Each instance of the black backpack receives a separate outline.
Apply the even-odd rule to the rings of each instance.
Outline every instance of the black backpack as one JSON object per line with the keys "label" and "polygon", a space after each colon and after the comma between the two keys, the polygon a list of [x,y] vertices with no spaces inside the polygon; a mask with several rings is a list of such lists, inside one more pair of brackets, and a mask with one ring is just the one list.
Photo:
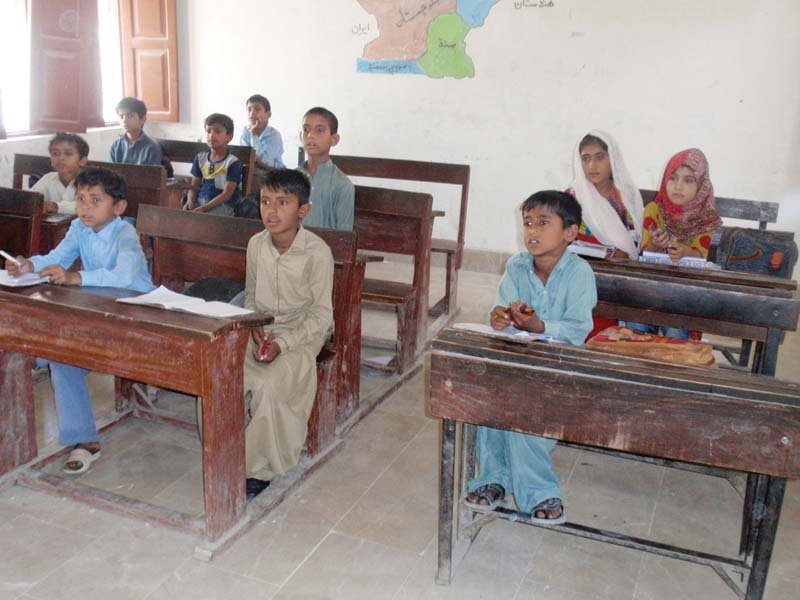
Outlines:
{"label": "black backpack", "polygon": [[799,255],[793,232],[773,231],[735,227],[721,227],[713,236],[708,260],[715,262],[726,270],[764,274],[789,279]]}

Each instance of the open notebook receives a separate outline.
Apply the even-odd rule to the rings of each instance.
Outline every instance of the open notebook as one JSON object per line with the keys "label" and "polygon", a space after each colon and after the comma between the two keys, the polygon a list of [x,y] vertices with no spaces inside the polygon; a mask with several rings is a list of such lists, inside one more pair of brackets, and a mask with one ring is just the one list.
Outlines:
{"label": "open notebook", "polygon": [[467,331],[484,335],[505,339],[512,341],[524,343],[532,341],[541,341],[555,343],[565,343],[545,334],[532,333],[527,331],[519,330],[512,326],[503,330],[495,330],[491,326],[483,324],[462,322],[453,324],[451,328],[459,330]]}
{"label": "open notebook", "polygon": [[131,304],[152,306],[172,310],[177,310],[212,317],[222,317],[226,318],[251,314],[251,310],[216,301],[206,301],[202,299],[174,292],[163,286],[159,287],[149,293],[133,297],[119,298],[117,302]]}
{"label": "open notebook", "polygon": [[34,273],[27,273],[17,277],[10,276],[7,270],[0,270],[0,285],[10,287],[23,287],[35,285],[48,282],[50,278],[49,276],[41,277]]}
{"label": "open notebook", "polygon": [[678,266],[698,269],[717,270],[721,270],[720,266],[712,262],[706,261],[705,259],[696,257],[683,257],[677,261],[673,261],[668,254],[646,251],[639,257],[640,262]]}

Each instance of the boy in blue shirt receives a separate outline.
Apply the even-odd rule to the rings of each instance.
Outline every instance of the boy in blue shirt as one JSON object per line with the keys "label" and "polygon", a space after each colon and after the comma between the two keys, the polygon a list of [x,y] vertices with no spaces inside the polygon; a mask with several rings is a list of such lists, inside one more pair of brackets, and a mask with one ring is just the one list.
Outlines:
{"label": "boy in blue shirt", "polygon": [[[76,178],[76,210],[78,218],[73,221],[64,240],[46,256],[17,257],[18,264],[7,260],[5,265],[12,277],[33,271],[50,278],[52,283],[63,285],[115,287],[144,292],[154,289],[137,233],[132,226],[120,218],[127,206],[125,181],[118,175],[108,169],[89,169],[82,171]],[[86,369],[37,358],[37,366],[49,365],[59,423],[59,442],[72,449],[62,471],[69,474],[82,474],[101,454],[89,392],[85,381]],[[84,268],[76,272],[67,270],[78,257]]]}
{"label": "boy in blue shirt", "polygon": [[[532,195],[521,205],[526,251],[510,257],[498,289],[496,305],[490,314],[490,323],[494,329],[500,330],[512,327],[548,336],[575,345],[581,345],[593,326],[592,310],[597,301],[596,285],[593,271],[586,261],[567,250],[567,246],[576,239],[582,216],[580,203],[568,194],[556,191],[542,191]],[[477,433],[477,450],[480,469],[479,476],[469,481],[465,504],[474,510],[490,511],[509,494],[513,493],[519,511],[531,514],[532,520],[544,524],[559,524],[567,521],[561,499],[560,483],[552,468],[550,453],[557,441],[550,439],[480,426]]]}
{"label": "boy in blue shirt", "polygon": [[192,183],[184,209],[226,216],[234,216],[234,208],[239,200],[243,169],[242,163],[228,150],[228,145],[233,137],[234,129],[234,122],[229,116],[214,112],[205,119],[205,129],[209,150],[198,153],[194,159],[191,169]]}
{"label": "boy in blue shirt", "polygon": [[330,148],[339,143],[338,119],[332,112],[322,107],[313,107],[306,112],[303,119],[301,138],[307,158],[306,162],[297,167],[310,178],[312,187],[311,196],[311,212],[303,219],[304,226],[352,230],[354,221],[354,206],[355,188],[351,181],[330,159]]}
{"label": "boy in blue shirt", "polygon": [[255,150],[257,157],[257,166],[263,166],[269,168],[285,168],[282,158],[284,150],[281,134],[274,128],[268,125],[271,114],[271,106],[269,100],[261,94],[255,94],[247,99],[246,104],[249,126],[242,131],[239,143],[244,146],[250,146]]}
{"label": "boy in blue shirt", "polygon": [[148,136],[143,131],[143,127],[146,120],[147,109],[145,104],[141,100],[131,97],[125,97],[116,105],[116,111],[121,126],[125,133],[112,143],[110,151],[110,161],[116,163],[123,163],[147,165],[160,165],[162,160],[162,150],[160,144]]}

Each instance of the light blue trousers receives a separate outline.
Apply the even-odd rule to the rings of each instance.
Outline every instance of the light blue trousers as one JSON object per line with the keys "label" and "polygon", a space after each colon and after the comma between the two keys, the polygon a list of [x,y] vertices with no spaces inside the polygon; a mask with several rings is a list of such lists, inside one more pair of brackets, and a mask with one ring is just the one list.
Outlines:
{"label": "light blue trousers", "polygon": [[553,470],[550,454],[557,440],[486,427],[478,427],[476,445],[480,471],[479,476],[468,481],[468,489],[473,492],[480,486],[491,483],[497,483],[503,486],[507,494],[514,494],[516,503],[520,511],[528,513],[540,502],[553,497],[561,498],[560,482]]}
{"label": "light blue trousers", "polygon": [[49,366],[51,381],[54,392],[59,428],[59,442],[67,447],[82,443],[98,442],[98,435],[95,423],[90,395],[85,379],[88,370],[73,366],[37,358],[36,363],[37,367]]}

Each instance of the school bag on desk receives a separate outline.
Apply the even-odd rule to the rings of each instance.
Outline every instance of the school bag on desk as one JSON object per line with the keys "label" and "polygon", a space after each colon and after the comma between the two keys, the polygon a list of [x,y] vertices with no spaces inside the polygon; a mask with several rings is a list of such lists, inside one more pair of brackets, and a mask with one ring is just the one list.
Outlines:
{"label": "school bag on desk", "polygon": [[798,255],[798,249],[792,232],[775,231],[724,226],[716,231],[712,239],[708,260],[717,263],[725,270],[763,274],[787,279],[791,277]]}

